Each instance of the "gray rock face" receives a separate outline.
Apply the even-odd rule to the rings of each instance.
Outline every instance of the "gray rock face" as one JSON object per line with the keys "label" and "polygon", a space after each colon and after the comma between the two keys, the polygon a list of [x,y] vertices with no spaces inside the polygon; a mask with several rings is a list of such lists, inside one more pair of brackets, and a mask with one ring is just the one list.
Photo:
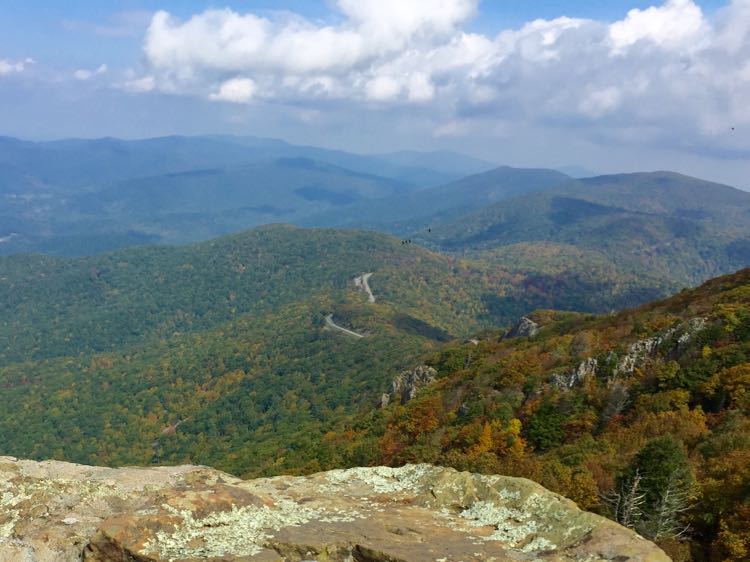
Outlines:
{"label": "gray rock face", "polygon": [[596,376],[599,367],[598,362],[595,358],[588,358],[580,363],[576,369],[569,373],[564,375],[556,375],[553,382],[559,389],[571,389],[581,385],[589,378]]}
{"label": "gray rock face", "polygon": [[[615,378],[632,376],[636,368],[640,367],[646,360],[655,355],[661,346],[667,342],[673,342],[673,347],[666,352],[674,352],[685,346],[700,332],[706,328],[708,322],[703,318],[694,318],[678,326],[669,329],[658,335],[631,343],[622,357],[616,358],[613,374]],[[600,372],[600,366],[597,358],[586,358],[573,371],[562,374],[557,374],[552,377],[551,383],[561,390],[568,390],[582,385],[588,378],[597,376]],[[608,361],[615,361],[614,352],[610,352]]]}
{"label": "gray rock face", "polygon": [[393,381],[391,387],[390,395],[384,395],[381,403],[387,406],[391,400],[399,400],[401,404],[405,404],[416,397],[421,389],[435,381],[437,377],[437,371],[433,368],[425,365],[421,365],[409,370],[401,372]]}
{"label": "gray rock face", "polygon": [[519,337],[533,337],[539,332],[540,326],[528,317],[521,317],[519,320],[504,337],[505,339]]}
{"label": "gray rock face", "polygon": [[620,358],[615,368],[615,375],[620,375],[629,376],[633,374],[637,366],[647,358],[653,355],[661,345],[676,336],[675,348],[678,349],[687,344],[700,332],[706,328],[707,322],[705,318],[694,318],[684,323],[667,330],[662,334],[646,339],[638,341],[630,345],[624,356]]}
{"label": "gray rock face", "polygon": [[617,560],[664,562],[670,559],[656,546],[610,520],[579,510],[573,503],[527,480],[497,476],[483,476],[425,465],[337,470],[305,477],[283,477],[243,481],[214,470],[198,467],[139,469],[106,469],[55,462],[36,463],[0,457],[0,560],[7,562],[191,562],[201,560],[229,562],[428,562],[493,562],[508,561],[593,562]]}

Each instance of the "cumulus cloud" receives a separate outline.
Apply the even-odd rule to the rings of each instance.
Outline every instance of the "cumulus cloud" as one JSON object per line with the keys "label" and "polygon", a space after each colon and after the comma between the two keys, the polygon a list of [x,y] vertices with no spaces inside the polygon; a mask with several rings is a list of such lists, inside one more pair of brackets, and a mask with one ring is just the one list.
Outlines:
{"label": "cumulus cloud", "polygon": [[624,20],[614,23],[610,28],[610,37],[613,43],[614,51],[619,53],[640,41],[646,40],[663,47],[681,50],[691,50],[695,48],[699,48],[708,37],[709,31],[701,9],[691,0],[669,0],[666,4],[660,7],[651,7],[645,10],[632,9]]}
{"label": "cumulus cloud", "polygon": [[28,58],[22,61],[13,61],[5,59],[0,59],[0,77],[24,72],[27,66],[35,63],[34,59]]}
{"label": "cumulus cloud", "polygon": [[81,69],[77,70],[73,73],[74,78],[80,81],[86,81],[91,79],[97,76],[104,74],[108,71],[108,67],[106,64],[102,64],[94,70],[85,69]]}
{"label": "cumulus cloud", "polygon": [[750,0],[734,0],[717,16],[709,20],[693,0],[670,0],[643,10],[632,10],[619,21],[609,22],[563,17],[529,22],[516,29],[498,29],[495,35],[471,33],[466,27],[478,10],[478,0],[337,0],[339,24],[325,24],[288,14],[272,18],[229,10],[208,10],[181,21],[164,10],[153,15],[144,43],[146,73],[125,84],[132,92],[157,90],[201,96],[215,101],[285,103],[315,109],[330,101],[381,106],[431,106],[441,118],[435,125],[436,135],[456,135],[471,130],[465,124],[491,120],[512,131],[512,123],[548,126],[597,124],[621,139],[638,138],[640,143],[660,136],[672,143],[702,142],[729,129],[733,125],[750,121]]}
{"label": "cumulus cloud", "polygon": [[223,82],[217,92],[210,95],[210,99],[217,101],[224,101],[236,103],[247,103],[251,101],[256,90],[256,86],[253,80],[246,78],[236,78]]}

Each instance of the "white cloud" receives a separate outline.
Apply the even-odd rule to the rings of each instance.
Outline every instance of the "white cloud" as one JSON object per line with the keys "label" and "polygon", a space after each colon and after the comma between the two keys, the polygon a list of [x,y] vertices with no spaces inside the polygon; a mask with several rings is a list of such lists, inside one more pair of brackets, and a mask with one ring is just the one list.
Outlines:
{"label": "white cloud", "polygon": [[619,21],[607,22],[563,17],[529,22],[516,29],[499,29],[491,35],[467,32],[466,25],[477,11],[478,0],[336,0],[340,23],[326,24],[292,15],[268,17],[229,10],[207,10],[182,22],[163,10],[153,15],[144,43],[146,65],[143,77],[133,77],[124,86],[132,91],[164,91],[232,102],[288,103],[314,111],[330,111],[351,104],[376,102],[378,106],[433,107],[435,135],[457,135],[471,129],[464,123],[487,123],[488,131],[501,122],[503,131],[525,126],[595,128],[598,137],[609,134],[615,139],[639,139],[639,129],[666,144],[713,142],[731,124],[750,122],[750,0],[733,0],[719,16],[709,20],[693,0],[670,0],[643,10],[632,10]]}
{"label": "white cloud", "polygon": [[24,72],[27,66],[35,63],[34,59],[28,58],[22,61],[13,61],[5,59],[0,59],[0,77]]}
{"label": "white cloud", "polygon": [[74,78],[80,81],[86,81],[96,76],[104,74],[109,70],[106,64],[102,64],[97,68],[93,70],[86,69],[82,69],[76,70],[73,74]]}
{"label": "white cloud", "polygon": [[223,101],[235,103],[247,103],[251,101],[256,91],[256,85],[253,80],[245,78],[238,78],[225,81],[220,87],[219,91],[210,95],[210,99],[217,101]]}
{"label": "white cloud", "polygon": [[138,93],[143,93],[155,90],[156,86],[156,79],[152,76],[146,76],[137,78],[126,81],[123,85],[124,89],[131,92]]}
{"label": "white cloud", "polygon": [[400,94],[402,90],[401,84],[395,79],[389,76],[378,76],[368,82],[366,88],[367,97],[372,100],[377,101],[390,101],[396,99]]}
{"label": "white cloud", "polygon": [[641,41],[646,40],[663,47],[684,50],[699,47],[708,34],[708,27],[700,7],[691,0],[670,0],[661,7],[651,7],[645,10],[634,9],[630,11],[625,19],[614,24],[610,28],[610,35],[615,53],[621,53],[627,48]]}
{"label": "white cloud", "polygon": [[430,77],[422,73],[416,72],[409,76],[409,82],[407,87],[408,91],[408,100],[415,102],[427,102],[432,100],[435,96],[435,88],[431,81]]}
{"label": "white cloud", "polygon": [[433,38],[451,34],[462,24],[474,16],[477,8],[477,0],[338,0],[338,6],[349,19],[351,24],[359,30],[360,34],[378,42],[381,49],[388,43],[396,43],[392,47],[400,48],[403,43],[415,37]]}
{"label": "white cloud", "polygon": [[622,94],[618,88],[614,87],[608,87],[603,89],[594,91],[588,94],[582,101],[580,105],[580,111],[584,114],[594,118],[601,117],[617,109],[622,99]]}

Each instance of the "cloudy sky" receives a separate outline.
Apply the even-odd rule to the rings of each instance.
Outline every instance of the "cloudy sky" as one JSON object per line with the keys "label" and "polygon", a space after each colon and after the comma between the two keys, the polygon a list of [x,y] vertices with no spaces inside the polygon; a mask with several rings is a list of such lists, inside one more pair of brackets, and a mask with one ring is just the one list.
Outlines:
{"label": "cloudy sky", "polygon": [[37,0],[3,0],[0,10],[0,134],[35,139],[114,136],[132,138],[172,134],[233,133],[283,138],[290,141],[369,152],[405,149],[455,149],[506,164],[524,166],[582,166],[597,172],[673,169],[750,189],[750,0],[606,0],[236,0],[217,4],[195,0]]}

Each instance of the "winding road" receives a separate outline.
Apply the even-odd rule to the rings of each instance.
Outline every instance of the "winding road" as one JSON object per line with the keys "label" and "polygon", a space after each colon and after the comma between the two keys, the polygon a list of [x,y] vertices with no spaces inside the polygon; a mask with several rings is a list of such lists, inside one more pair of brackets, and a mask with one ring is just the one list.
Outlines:
{"label": "winding road", "polygon": [[330,314],[325,317],[325,322],[326,326],[332,329],[337,330],[350,336],[358,338],[364,338],[365,336],[356,332],[347,329],[336,324],[333,320],[333,316],[334,315]]}
{"label": "winding road", "polygon": [[355,286],[360,289],[365,291],[368,295],[368,299],[370,303],[375,303],[376,301],[375,297],[369,285],[369,279],[372,277],[373,273],[366,273],[354,279]]}
{"label": "winding road", "polygon": [[[354,283],[357,288],[367,293],[369,303],[375,303],[376,299],[369,285],[369,279],[372,277],[373,273],[364,273],[354,279]],[[328,314],[325,318],[325,325],[329,328],[360,339],[365,337],[364,335],[345,328],[335,323],[332,314]]]}

